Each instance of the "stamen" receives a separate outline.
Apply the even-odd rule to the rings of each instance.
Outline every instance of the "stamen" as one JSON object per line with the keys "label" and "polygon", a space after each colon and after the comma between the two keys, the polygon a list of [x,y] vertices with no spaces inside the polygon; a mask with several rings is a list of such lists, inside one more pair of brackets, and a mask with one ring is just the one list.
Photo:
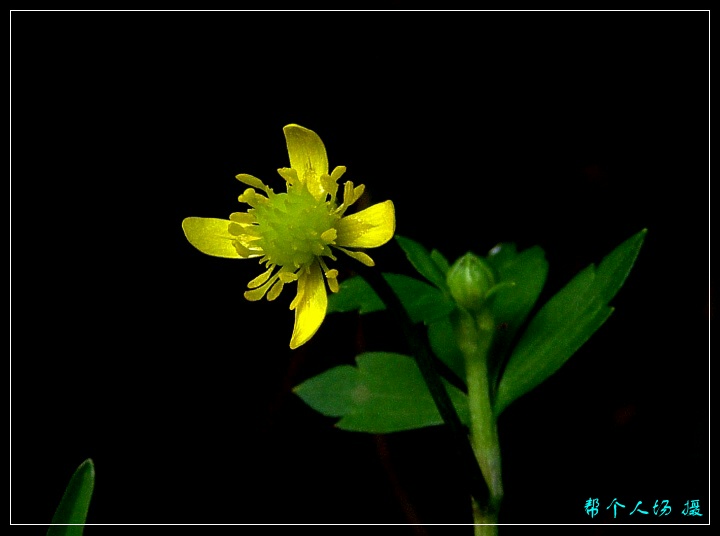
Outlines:
{"label": "stamen", "polygon": [[324,259],[320,258],[318,260],[326,278],[331,291],[334,292],[339,292],[339,285],[337,281],[337,277],[339,272],[335,269],[328,269]]}
{"label": "stamen", "polygon": [[281,293],[284,286],[284,282],[282,280],[278,279],[267,294],[267,300],[272,301],[276,299]]}
{"label": "stamen", "polygon": [[247,225],[243,225],[235,222],[231,222],[228,226],[228,232],[235,236],[240,236],[246,234]]}
{"label": "stamen", "polygon": [[350,205],[353,191],[353,184],[351,181],[347,181],[344,185],[343,199],[343,203],[336,209],[335,213],[342,216],[347,209]]}
{"label": "stamen", "polygon": [[330,200],[334,202],[337,189],[337,183],[332,180],[331,176],[327,174],[323,174],[320,178],[320,181],[322,189],[325,193],[325,200],[329,194]]}
{"label": "stamen", "polygon": [[247,284],[248,288],[251,289],[258,287],[267,281],[270,276],[275,268],[275,265],[270,265],[267,271],[266,271],[252,280]]}
{"label": "stamen", "polygon": [[287,182],[289,186],[294,186],[300,183],[300,181],[296,170],[291,168],[281,168],[277,171],[283,179]]}
{"label": "stamen", "polygon": [[257,301],[261,299],[275,282],[278,278],[278,274],[276,274],[266,282],[266,283],[259,287],[253,290],[249,290],[244,293],[245,298],[250,301]]}
{"label": "stamen", "polygon": [[335,228],[331,228],[321,234],[320,238],[327,244],[333,244],[337,237],[337,231]]}
{"label": "stamen", "polygon": [[[329,288],[330,288],[331,292],[336,293],[339,291],[339,284],[337,280],[337,275],[334,277],[330,277],[328,272],[326,276]],[[335,272],[337,272],[336,269]]]}
{"label": "stamen", "polygon": [[366,265],[367,266],[371,267],[375,265],[374,261],[366,254],[362,252],[356,251],[352,251],[342,247],[336,246],[336,247],[351,257]]}
{"label": "stamen", "polygon": [[252,188],[247,188],[238,198],[239,202],[246,203],[254,207],[267,203],[268,199],[264,196],[260,195]]}
{"label": "stamen", "polygon": [[251,250],[243,244],[238,240],[234,240],[233,245],[240,256],[246,258],[256,256],[263,253],[261,249],[255,251]]}
{"label": "stamen", "polygon": [[236,236],[241,236],[249,238],[247,239],[258,238],[262,236],[262,235],[257,225],[251,225],[239,224],[235,222],[231,222],[228,227],[228,232]]}
{"label": "stamen", "polygon": [[296,273],[289,271],[280,271],[278,275],[279,275],[279,279],[285,283],[290,283],[290,282],[298,280],[298,277]]}
{"label": "stamen", "polygon": [[247,174],[240,174],[236,175],[236,179],[246,184],[255,188],[261,189],[267,193],[271,193],[272,191],[269,187],[264,184],[261,180],[251,175]]}
{"label": "stamen", "polygon": [[337,182],[346,171],[346,167],[344,166],[336,166],[330,175],[334,182]]}
{"label": "stamen", "polygon": [[235,212],[230,214],[230,220],[240,224],[252,224],[257,222],[254,215],[248,212]]}
{"label": "stamen", "polygon": [[362,184],[354,188],[353,193],[353,199],[350,205],[355,203],[362,195],[363,194],[365,189],[365,186],[366,185]]}

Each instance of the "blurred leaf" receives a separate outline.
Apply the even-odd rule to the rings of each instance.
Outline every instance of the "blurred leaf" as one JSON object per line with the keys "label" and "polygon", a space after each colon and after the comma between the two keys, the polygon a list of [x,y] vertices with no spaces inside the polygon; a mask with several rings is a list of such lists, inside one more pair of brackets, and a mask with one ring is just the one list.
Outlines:
{"label": "blurred leaf", "polygon": [[[396,235],[395,239],[406,254],[407,258],[416,270],[439,289],[447,292],[447,286],[445,280],[445,275],[443,271],[433,259],[432,255],[419,243],[408,238]],[[438,258],[439,251],[434,257]]]}
{"label": "blurred leaf", "polygon": [[643,230],[621,244],[603,260],[597,269],[592,265],[583,270],[559,292],[549,300],[530,322],[514,350],[500,380],[494,407],[497,416],[514,400],[533,389],[558,370],[604,322],[612,312],[612,308],[607,305],[623,284],[633,265],[644,239],[647,230]]}
{"label": "blurred leaf", "polygon": [[[367,352],[356,357],[357,367],[345,365],[331,369],[300,384],[293,390],[299,397],[314,409],[327,416],[342,417],[336,426],[344,430],[374,433],[388,433],[442,424],[442,420],[414,359],[401,354],[382,352]],[[446,383],[449,395],[462,421],[468,423],[468,409],[466,397],[463,393]]]}
{"label": "blurred leaf", "polygon": [[[414,323],[421,322],[429,323],[434,320],[448,315],[455,307],[454,302],[439,290],[431,285],[405,275],[384,273],[383,276],[400,300]],[[383,310],[385,306],[370,285],[358,275],[341,282],[340,291],[329,296],[327,312],[347,312],[356,310],[363,314]]]}
{"label": "blurred leaf", "polygon": [[47,536],[81,536],[82,534],[94,486],[95,473],[92,459],[86,459],[77,469],[71,478],[60,503],[52,519]]}

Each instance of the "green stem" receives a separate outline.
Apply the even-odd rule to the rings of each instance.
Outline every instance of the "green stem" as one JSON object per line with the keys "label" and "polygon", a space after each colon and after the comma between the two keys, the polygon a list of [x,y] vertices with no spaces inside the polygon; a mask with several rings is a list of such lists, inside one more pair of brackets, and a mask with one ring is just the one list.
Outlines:
{"label": "green stem", "polygon": [[488,366],[488,356],[494,332],[494,322],[489,312],[485,309],[474,315],[461,309],[456,325],[456,337],[465,359],[470,419],[470,436],[474,452],[490,492],[490,497],[486,504],[473,501],[473,512],[476,525],[476,534],[496,534],[496,527],[492,525],[479,525],[485,523],[497,524],[497,515],[503,495],[500,448],[496,422],[491,405]]}
{"label": "green stem", "polygon": [[472,502],[474,529],[475,536],[495,536],[498,534],[497,525],[497,513],[486,508],[481,507],[474,498]]}

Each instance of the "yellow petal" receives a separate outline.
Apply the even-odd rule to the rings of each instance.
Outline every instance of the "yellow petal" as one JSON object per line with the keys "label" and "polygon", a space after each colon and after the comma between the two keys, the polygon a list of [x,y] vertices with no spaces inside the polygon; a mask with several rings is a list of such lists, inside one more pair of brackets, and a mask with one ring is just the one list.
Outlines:
{"label": "yellow petal", "polygon": [[321,178],[324,174],[328,174],[328,161],[325,147],[321,139],[315,132],[295,124],[291,124],[284,127],[291,168],[297,171],[300,182],[304,183],[314,198],[319,199],[328,192],[322,183]]}
{"label": "yellow petal", "polygon": [[389,200],[370,207],[355,214],[342,218],[336,225],[337,235],[336,242],[337,246],[356,247],[376,247],[382,245],[392,238],[395,230],[395,215],[393,202]]}
{"label": "yellow petal", "polygon": [[232,243],[237,238],[228,232],[228,227],[231,222],[227,220],[212,218],[189,217],[184,219],[182,223],[182,227],[186,237],[192,245],[205,254],[219,257],[230,258],[242,258]]}
{"label": "yellow petal", "polygon": [[322,270],[318,263],[314,262],[307,271],[301,274],[298,281],[298,294],[299,300],[293,300],[295,311],[295,323],[290,345],[291,350],[297,348],[308,341],[320,327],[325,316],[327,307],[327,295]]}

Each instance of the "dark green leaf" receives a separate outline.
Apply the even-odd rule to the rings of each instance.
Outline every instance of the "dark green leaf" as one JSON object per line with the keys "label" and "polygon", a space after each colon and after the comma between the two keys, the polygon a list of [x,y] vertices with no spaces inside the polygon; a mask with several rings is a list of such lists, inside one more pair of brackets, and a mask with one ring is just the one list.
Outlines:
{"label": "dark green leaf", "polygon": [[369,284],[361,276],[354,276],[341,282],[339,292],[330,294],[328,298],[328,304],[327,313],[357,311],[362,314],[383,310],[385,309],[385,305]]}
{"label": "dark green leaf", "polygon": [[500,380],[494,405],[496,415],[500,414],[510,403],[537,386],[560,368],[604,322],[612,312],[612,308],[607,305],[623,284],[633,265],[646,234],[644,229],[620,245],[604,259],[597,269],[592,265],[582,271],[556,295],[548,301],[532,320],[516,346]]}
{"label": "dark green leaf", "polygon": [[[454,309],[454,303],[448,297],[435,287],[413,278],[399,274],[389,274],[385,273],[384,277],[406,309],[412,321],[416,323],[421,321],[427,323],[447,315]],[[328,313],[358,310],[362,314],[376,311],[384,310],[385,306],[369,284],[358,275],[343,282],[340,286],[340,291],[330,296],[328,304]]]}
{"label": "dark green leaf", "polygon": [[433,351],[437,357],[447,365],[458,377],[464,381],[466,377],[464,357],[457,343],[451,321],[449,316],[433,321],[428,327],[428,338]]}
{"label": "dark green leaf", "polygon": [[87,458],[77,469],[71,478],[60,503],[52,519],[47,536],[81,536],[82,534],[93,490],[95,474],[93,461]]}
{"label": "dark green leaf", "polygon": [[454,302],[441,291],[434,287],[416,279],[404,275],[387,273],[383,275],[399,298],[414,323],[421,322],[427,323],[448,315],[455,307]]}
{"label": "dark green leaf", "polygon": [[430,256],[433,261],[441,271],[444,277],[449,270],[450,266],[448,260],[438,249],[434,249],[430,251]]}
{"label": "dark green leaf", "polygon": [[424,246],[419,243],[408,238],[396,235],[395,239],[406,254],[408,259],[415,269],[429,281],[441,290],[446,291],[447,287],[445,280],[445,274],[425,248]]}
{"label": "dark green leaf", "polygon": [[522,324],[534,305],[544,285],[547,276],[548,266],[543,250],[537,246],[527,249],[520,253],[516,253],[514,245],[500,245],[493,249],[488,257],[488,261],[495,271],[498,277],[498,283],[515,283],[511,286],[504,286],[494,294],[491,304],[492,312],[496,322],[504,324],[503,328],[505,332],[512,335]]}
{"label": "dark green leaf", "polygon": [[[382,352],[368,352],[356,357],[357,367],[346,365],[337,367],[308,380],[295,388],[294,392],[314,409],[328,416],[342,416],[336,426],[345,430],[375,433],[388,433],[442,424],[442,420],[414,359],[401,354]],[[466,397],[463,393],[446,383],[449,394],[463,423],[468,421],[468,409]]]}

